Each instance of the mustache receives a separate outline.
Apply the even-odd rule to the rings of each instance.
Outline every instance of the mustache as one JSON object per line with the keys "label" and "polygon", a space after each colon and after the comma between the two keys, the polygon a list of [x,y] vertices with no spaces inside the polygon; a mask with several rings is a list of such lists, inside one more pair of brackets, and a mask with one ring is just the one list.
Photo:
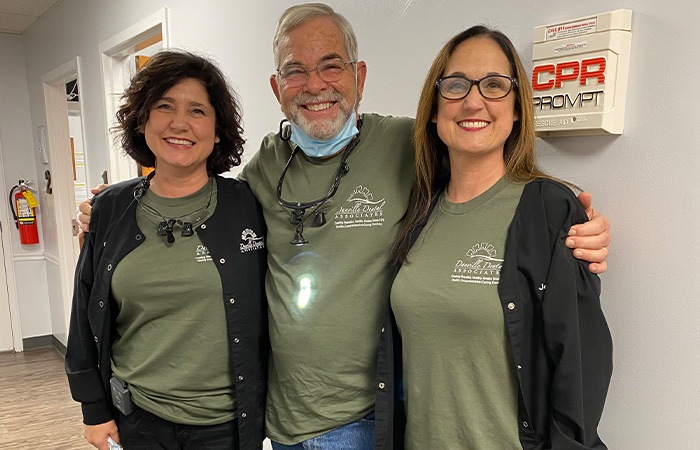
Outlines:
{"label": "mustache", "polygon": [[325,91],[315,95],[308,93],[299,93],[295,98],[293,103],[297,106],[301,106],[306,103],[325,102],[341,102],[343,99],[340,94],[336,92]]}

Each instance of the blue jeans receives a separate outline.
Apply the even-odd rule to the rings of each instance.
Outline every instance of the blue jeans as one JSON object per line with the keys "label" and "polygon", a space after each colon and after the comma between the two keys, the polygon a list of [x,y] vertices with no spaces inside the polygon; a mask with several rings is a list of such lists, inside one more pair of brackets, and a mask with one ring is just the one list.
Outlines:
{"label": "blue jeans", "polygon": [[374,450],[374,410],[364,417],[357,421],[348,424],[297,444],[288,446],[273,441],[272,446],[273,450]]}

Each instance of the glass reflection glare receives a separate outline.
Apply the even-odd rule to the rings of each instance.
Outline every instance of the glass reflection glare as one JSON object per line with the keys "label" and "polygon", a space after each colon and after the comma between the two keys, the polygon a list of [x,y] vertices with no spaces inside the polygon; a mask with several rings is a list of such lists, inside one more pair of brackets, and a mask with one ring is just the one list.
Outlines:
{"label": "glass reflection glare", "polygon": [[297,306],[301,309],[305,308],[308,304],[311,296],[311,279],[307,276],[303,276],[299,282],[299,293],[297,299]]}

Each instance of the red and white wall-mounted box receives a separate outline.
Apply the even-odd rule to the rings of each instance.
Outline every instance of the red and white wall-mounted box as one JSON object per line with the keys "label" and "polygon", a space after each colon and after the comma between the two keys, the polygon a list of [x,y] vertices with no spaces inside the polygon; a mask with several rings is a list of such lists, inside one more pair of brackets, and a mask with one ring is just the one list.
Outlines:
{"label": "red and white wall-mounted box", "polygon": [[632,10],[622,9],[559,23],[534,28],[532,88],[537,130],[540,137],[609,134],[622,134],[624,127],[625,105],[630,55]]}

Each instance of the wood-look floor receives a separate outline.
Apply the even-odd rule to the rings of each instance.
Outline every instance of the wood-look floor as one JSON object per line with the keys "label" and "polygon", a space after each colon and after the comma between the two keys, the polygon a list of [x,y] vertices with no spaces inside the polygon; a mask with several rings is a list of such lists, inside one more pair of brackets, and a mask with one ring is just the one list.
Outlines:
{"label": "wood-look floor", "polygon": [[54,349],[42,349],[16,353],[0,353],[0,450],[80,450],[95,449],[82,438],[82,422],[79,404],[71,399],[63,366],[63,356]]}

